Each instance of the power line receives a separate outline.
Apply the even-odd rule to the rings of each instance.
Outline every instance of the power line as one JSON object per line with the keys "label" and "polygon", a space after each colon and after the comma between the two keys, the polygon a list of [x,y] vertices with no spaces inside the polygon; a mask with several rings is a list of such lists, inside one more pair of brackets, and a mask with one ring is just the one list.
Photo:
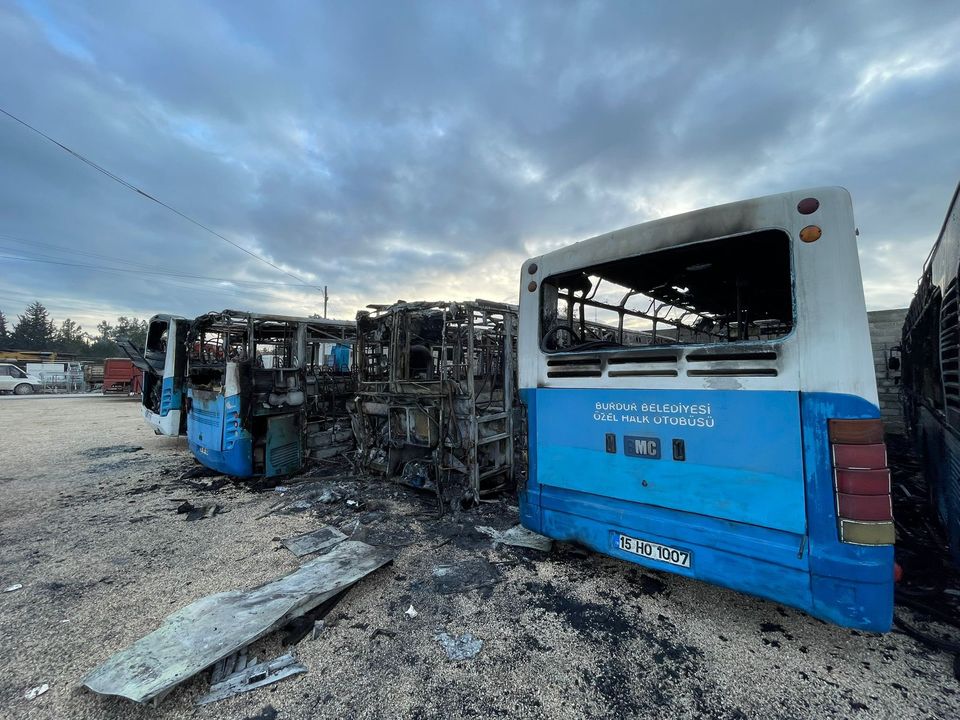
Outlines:
{"label": "power line", "polygon": [[[235,288],[231,289],[199,283],[195,278],[188,277],[182,278],[175,276],[169,276],[163,273],[150,273],[161,276],[157,279],[177,286],[196,290],[197,289],[216,294],[230,294],[247,298],[251,294],[261,294],[265,299],[276,300],[275,296],[263,294],[264,290],[249,288]],[[112,268],[53,260],[48,260],[8,255],[0,253],[0,259],[41,263],[73,267],[79,267],[95,271],[110,273],[130,273],[141,274],[145,272],[126,268]]]}
{"label": "power line", "polygon": [[64,150],[71,155],[114,181],[169,210],[182,218],[258,260],[295,279],[301,284],[319,291],[323,293],[323,288],[311,284],[299,277],[207,226],[143,190],[45,133],[4,109],[0,107],[0,113],[6,116]]}
{"label": "power line", "polygon": [[[199,275],[174,271],[166,269],[151,269],[144,265],[105,255],[70,250],[60,247],[47,244],[49,246],[70,254],[84,255],[126,264],[134,266],[129,268],[103,267],[101,266],[67,262],[47,253],[27,251],[20,247],[14,246],[0,242],[0,250],[10,251],[35,256],[29,257],[6,255],[0,255],[3,258],[62,265],[98,270],[110,270],[140,274],[164,276],[222,282],[240,285],[255,285],[281,287],[301,287],[297,284],[263,281],[240,280]],[[34,243],[40,246],[44,243]]]}

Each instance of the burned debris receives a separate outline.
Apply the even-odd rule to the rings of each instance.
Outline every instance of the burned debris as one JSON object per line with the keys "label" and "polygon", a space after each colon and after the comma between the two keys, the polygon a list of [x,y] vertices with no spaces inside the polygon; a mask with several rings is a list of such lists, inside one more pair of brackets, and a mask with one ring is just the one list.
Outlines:
{"label": "burned debris", "polygon": [[399,302],[391,306],[369,306],[372,311],[358,313],[355,356],[358,375],[356,399],[349,408],[358,450],[358,462],[365,471],[397,479],[411,486],[433,490],[455,508],[510,486],[515,479],[519,405],[516,390],[516,348],[517,308],[506,304],[478,300],[471,302]]}
{"label": "burned debris", "polygon": [[[250,590],[218,593],[198,600],[167,617],[159,628],[113,656],[90,673],[82,683],[97,694],[121,696],[142,704],[161,698],[180,683],[235,654],[259,638],[316,608],[392,559],[391,551],[355,541],[344,541],[328,553],[305,564],[292,573]],[[240,685],[249,685],[254,679],[245,675]],[[263,679],[272,671],[281,668],[268,668]]]}

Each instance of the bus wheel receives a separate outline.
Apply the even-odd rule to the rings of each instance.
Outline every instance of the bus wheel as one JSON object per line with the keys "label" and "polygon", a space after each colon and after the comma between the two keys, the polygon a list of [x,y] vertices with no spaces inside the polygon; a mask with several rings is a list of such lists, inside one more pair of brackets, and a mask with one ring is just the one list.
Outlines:
{"label": "bus wheel", "polygon": [[33,394],[34,390],[33,386],[27,383],[21,383],[14,388],[14,393],[17,395],[24,395]]}

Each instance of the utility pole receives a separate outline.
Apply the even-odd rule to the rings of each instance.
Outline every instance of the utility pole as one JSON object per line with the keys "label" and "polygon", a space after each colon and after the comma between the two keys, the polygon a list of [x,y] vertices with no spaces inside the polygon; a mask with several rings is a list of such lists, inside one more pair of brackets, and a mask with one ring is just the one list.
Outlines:
{"label": "utility pole", "polygon": [[326,319],[327,317],[327,309],[328,299],[327,286],[325,285],[323,289],[324,307],[323,317]]}

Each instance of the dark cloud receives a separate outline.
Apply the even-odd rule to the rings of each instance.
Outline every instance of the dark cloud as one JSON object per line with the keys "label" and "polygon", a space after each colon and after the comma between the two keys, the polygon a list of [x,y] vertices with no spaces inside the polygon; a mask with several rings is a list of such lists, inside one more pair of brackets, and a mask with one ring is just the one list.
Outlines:
{"label": "dark cloud", "polygon": [[[696,207],[810,185],[845,184],[855,196],[868,303],[878,308],[905,304],[943,215],[960,167],[955,118],[960,114],[960,26],[954,3],[796,3],[788,8],[772,3],[311,3],[64,3],[25,0],[0,7],[0,98],[3,106],[199,220],[316,283],[330,285],[334,312],[347,317],[365,303],[426,296],[515,298],[519,263],[530,254],[614,228]],[[92,265],[161,270],[278,283],[291,280],[91,170],[7,119],[0,119],[0,252]],[[47,300],[58,317],[172,311],[190,314],[228,305],[306,314],[321,306],[317,292],[282,285],[242,286],[98,271],[1,259],[5,279],[0,306],[12,314],[33,297]]]}

